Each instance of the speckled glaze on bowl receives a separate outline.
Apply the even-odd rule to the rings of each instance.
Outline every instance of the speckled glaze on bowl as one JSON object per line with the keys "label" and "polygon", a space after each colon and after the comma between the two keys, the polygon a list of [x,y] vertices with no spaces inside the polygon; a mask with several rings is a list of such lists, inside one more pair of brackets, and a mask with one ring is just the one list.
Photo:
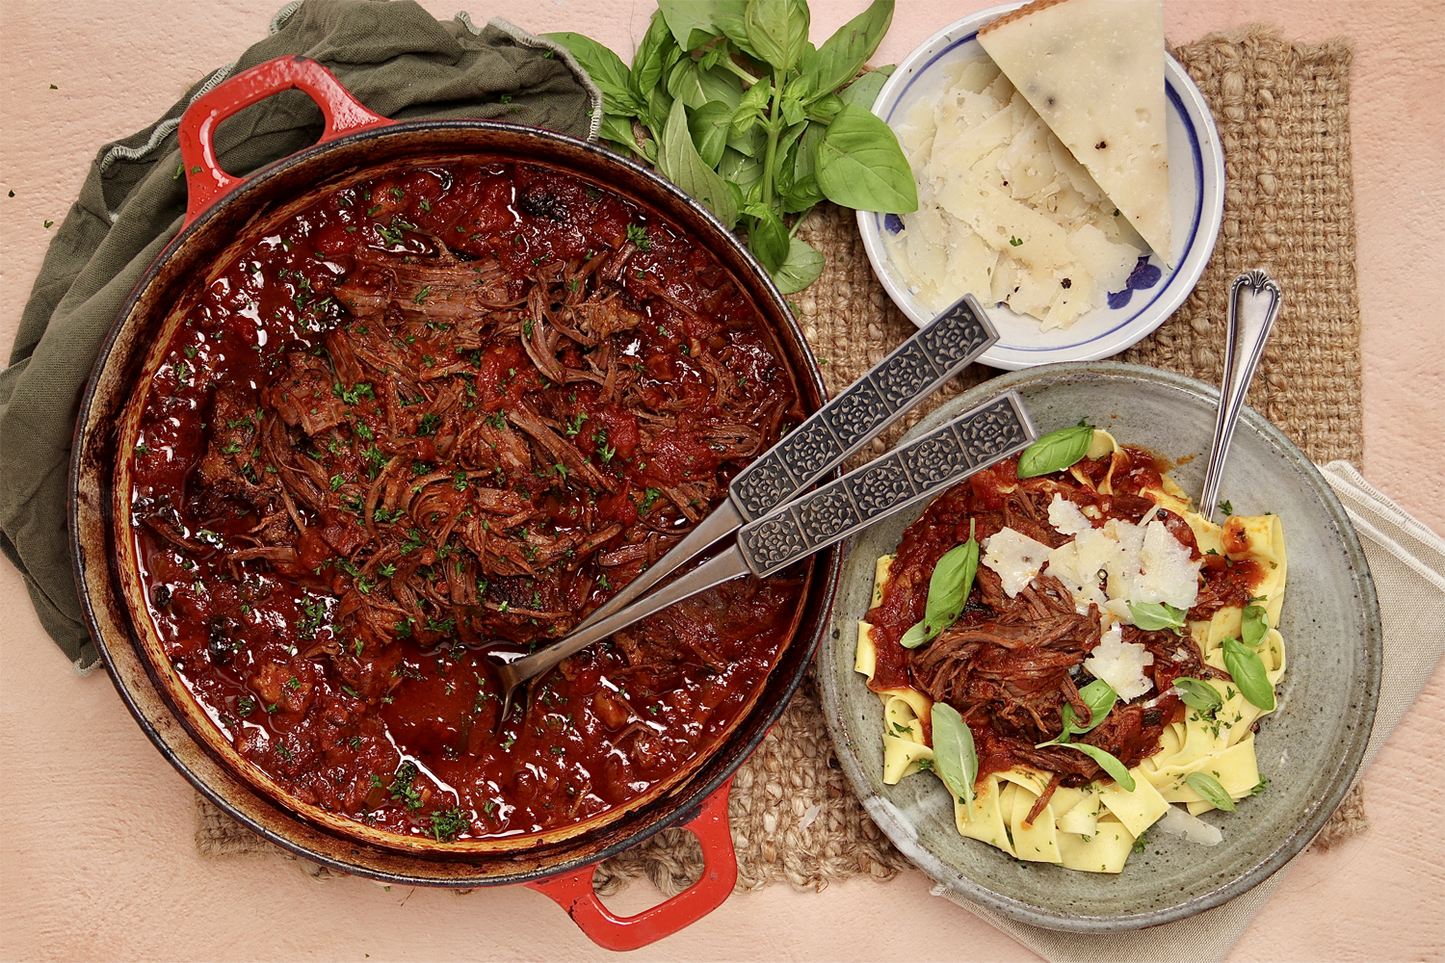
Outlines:
{"label": "speckled glaze on bowl", "polygon": [[[857,621],[868,609],[876,558],[893,550],[917,511],[882,522],[854,541],[844,569],[832,630],[826,635],[817,666],[825,718],[843,768],[870,815],[896,846],[947,892],[1018,920],[1055,930],[1094,932],[1158,925],[1216,907],[1261,882],[1307,845],[1347,792],[1360,763],[1373,721],[1380,683],[1382,640],[1376,594],[1359,540],[1331,489],[1304,454],[1257,412],[1245,408],[1233,443],[1221,493],[1240,514],[1274,513],[1282,517],[1291,570],[1279,629],[1286,640],[1288,661],[1276,711],[1261,721],[1256,746],[1267,790],[1241,802],[1235,814],[1215,812],[1202,817],[1221,828],[1225,842],[1208,848],[1156,830],[1119,876],[1068,871],[1049,864],[1025,863],[956,833],[948,793],[937,779],[923,775],[889,787],[882,784],[881,703],[853,668]],[[1076,424],[1080,418],[1182,464],[1170,474],[1190,494],[1199,491],[1219,391],[1192,379],[1142,366],[1096,362],[1045,366],[1001,376],[946,404],[916,428],[919,433],[999,390],[1017,388],[1041,433]]]}

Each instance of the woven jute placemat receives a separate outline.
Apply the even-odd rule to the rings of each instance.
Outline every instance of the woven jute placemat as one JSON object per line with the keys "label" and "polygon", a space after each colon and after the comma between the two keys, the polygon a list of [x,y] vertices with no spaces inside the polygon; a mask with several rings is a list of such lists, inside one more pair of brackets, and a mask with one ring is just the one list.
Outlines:
{"label": "woven jute placemat", "polygon": [[[1361,371],[1348,113],[1350,45],[1343,39],[1316,46],[1287,41],[1271,26],[1213,35],[1174,50],[1211,107],[1225,151],[1226,184],[1224,218],[1217,245],[1201,282],[1182,307],[1158,330],[1120,357],[1217,384],[1222,374],[1225,315],[1229,284],[1242,271],[1262,267],[1281,285],[1285,304],[1248,399],[1318,464],[1336,458],[1363,464]],[[861,809],[833,755],[815,688],[809,678],[757,751],[737,770],[728,807],[739,866],[738,890],[754,890],[779,881],[807,890],[861,875],[887,880],[909,865]],[[819,281],[795,297],[795,309],[832,392],[854,382],[914,329],[873,276],[851,212],[826,206],[814,212],[798,233],[825,254],[827,266]],[[666,894],[678,892],[701,875],[701,849],[689,832],[670,829],[601,865],[595,880],[601,893],[614,892],[644,874]],[[281,852],[200,799],[196,842],[202,853],[213,856]],[[997,373],[976,364],[858,457],[862,460],[882,453],[927,411]],[[1362,799],[1356,789],[1327,824],[1314,845],[1322,846],[1359,831],[1365,823]],[[301,862],[314,877],[330,872]]]}

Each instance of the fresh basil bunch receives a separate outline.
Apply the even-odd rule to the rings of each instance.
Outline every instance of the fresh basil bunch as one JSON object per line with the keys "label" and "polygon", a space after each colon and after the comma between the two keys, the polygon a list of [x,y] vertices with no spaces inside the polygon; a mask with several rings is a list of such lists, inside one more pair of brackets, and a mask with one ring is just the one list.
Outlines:
{"label": "fresh basil bunch", "polygon": [[602,138],[615,149],[642,158],[708,208],[729,228],[746,235],[749,248],[785,294],[803,289],[819,277],[823,266],[822,254],[793,235],[809,210],[824,200],[855,209],[907,214],[917,208],[916,184],[894,133],[869,110],[891,67],[857,76],[891,24],[894,0],[877,0],[818,48],[809,41],[810,13],[806,0],[662,0],[629,68],[612,50],[578,33],[547,34],[570,50],[603,93]]}

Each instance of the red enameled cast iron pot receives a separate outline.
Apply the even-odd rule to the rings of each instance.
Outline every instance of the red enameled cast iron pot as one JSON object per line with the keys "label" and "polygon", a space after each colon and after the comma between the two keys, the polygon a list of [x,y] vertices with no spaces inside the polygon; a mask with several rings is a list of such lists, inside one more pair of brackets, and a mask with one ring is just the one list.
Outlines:
{"label": "red enameled cast iron pot", "polygon": [[[282,58],[243,72],[197,100],[183,117],[179,135],[190,200],[183,228],[143,278],[119,315],[97,361],[81,407],[70,477],[72,553],[87,617],[115,685],[138,723],[165,757],[201,792],[241,823],[292,852],[346,872],[397,884],[457,887],[524,883],[560,903],[589,937],[604,947],[621,950],[644,946],[701,918],[726,900],[738,875],[726,810],[731,777],[775,722],[799,685],[828,619],[841,567],[841,549],[813,559],[795,633],[757,697],[717,748],[693,761],[667,792],[581,833],[498,850],[417,842],[390,833],[349,831],[336,818],[272,794],[230,748],[161,655],[144,605],[128,602],[135,597],[127,492],[118,481],[127,405],[174,325],[174,308],[190,285],[255,223],[286,205],[297,206],[328,183],[421,162],[478,156],[547,165],[593,180],[655,213],[696,238],[733,276],[769,325],[807,410],[816,410],[826,397],[819,370],[788,307],[761,267],[714,217],[671,184],[651,172],[593,145],[553,132],[482,120],[395,122],[368,112],[321,65],[303,58]],[[675,824],[697,835],[706,858],[703,878],[687,891],[632,917],[617,918],[598,901],[591,885],[595,864]],[[320,142],[243,179],[226,174],[216,160],[213,137],[218,124],[251,104],[293,87],[315,99],[325,119]]]}

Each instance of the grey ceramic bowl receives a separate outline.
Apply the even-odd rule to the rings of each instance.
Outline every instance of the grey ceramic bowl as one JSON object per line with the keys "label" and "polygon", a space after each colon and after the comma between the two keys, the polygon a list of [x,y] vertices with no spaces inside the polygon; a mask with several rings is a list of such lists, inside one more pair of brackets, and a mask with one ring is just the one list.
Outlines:
{"label": "grey ceramic bowl", "polygon": [[[1242,411],[1221,493],[1240,514],[1274,513],[1282,517],[1291,568],[1280,628],[1287,644],[1288,669],[1279,688],[1279,709],[1261,722],[1256,744],[1261,772],[1269,779],[1265,792],[1242,801],[1234,814],[1214,812],[1203,817],[1221,828],[1225,841],[1210,848],[1155,830],[1119,876],[1068,871],[1048,864],[1026,863],[956,833],[948,793],[937,779],[919,774],[890,787],[882,784],[881,705],[853,668],[857,620],[868,610],[876,557],[892,551],[918,510],[880,523],[854,540],[817,668],[826,720],[844,771],[873,819],[900,850],[947,892],[1015,919],[1056,930],[1094,932],[1149,926],[1180,919],[1224,903],[1267,878],[1310,842],[1345,794],[1361,761],[1373,720],[1379,690],[1382,644],[1377,601],[1364,554],[1343,509],[1318,471],[1283,434],[1250,408]],[[1170,474],[1187,492],[1198,493],[1209,447],[1218,390],[1191,379],[1141,366],[1096,362],[1045,366],[999,377],[948,403],[915,429],[920,433],[1006,387],[1018,388],[1040,433],[1076,424],[1082,416],[1121,439],[1184,463]]]}

